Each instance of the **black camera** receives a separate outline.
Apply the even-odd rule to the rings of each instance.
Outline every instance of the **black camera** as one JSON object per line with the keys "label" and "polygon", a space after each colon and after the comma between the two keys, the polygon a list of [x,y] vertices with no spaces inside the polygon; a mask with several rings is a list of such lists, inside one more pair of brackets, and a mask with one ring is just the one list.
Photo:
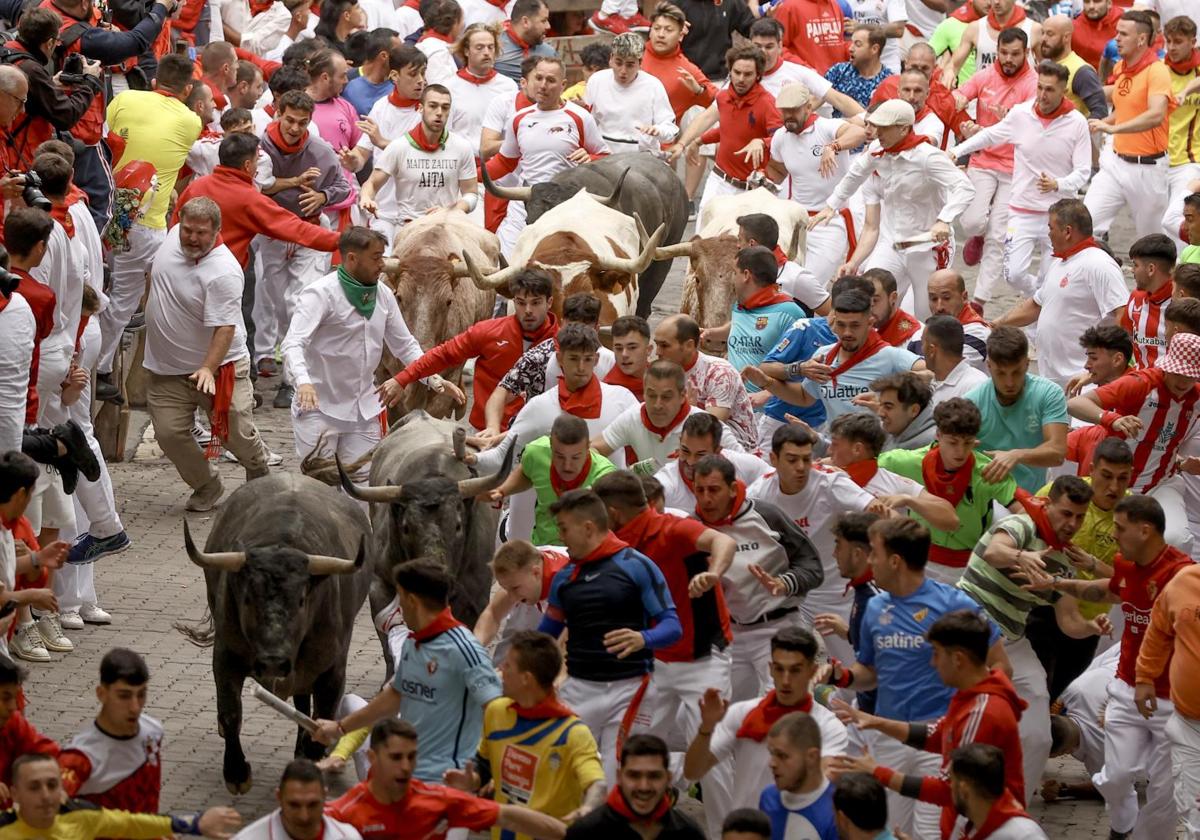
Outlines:
{"label": "black camera", "polygon": [[13,292],[17,289],[21,279],[20,277],[4,268],[0,268],[0,294],[5,298],[11,298]]}
{"label": "black camera", "polygon": [[22,172],[10,172],[11,175],[22,177],[24,181],[22,193],[22,199],[27,206],[49,213],[52,208],[52,204],[42,191],[42,181],[35,171],[30,170]]}
{"label": "black camera", "polygon": [[68,75],[82,75],[84,71],[84,63],[82,54],[78,52],[68,54],[63,63],[62,73]]}

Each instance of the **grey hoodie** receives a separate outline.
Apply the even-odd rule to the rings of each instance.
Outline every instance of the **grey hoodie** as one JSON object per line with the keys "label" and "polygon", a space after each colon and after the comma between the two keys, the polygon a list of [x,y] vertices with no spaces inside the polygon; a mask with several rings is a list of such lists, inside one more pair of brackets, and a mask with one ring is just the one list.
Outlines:
{"label": "grey hoodie", "polygon": [[[327,199],[325,208],[334,206],[346,200],[350,195],[350,187],[345,178],[343,169],[334,149],[321,138],[311,133],[301,149],[292,155],[285,154],[275,146],[268,133],[264,133],[260,145],[270,159],[274,176],[278,178],[294,178],[313,166],[322,172],[313,188],[325,192]],[[280,206],[303,218],[299,203],[301,188],[292,187],[270,196]]]}
{"label": "grey hoodie", "polygon": [[936,428],[933,418],[933,406],[930,402],[898,436],[888,435],[882,451],[896,449],[918,449],[933,443],[936,433]]}

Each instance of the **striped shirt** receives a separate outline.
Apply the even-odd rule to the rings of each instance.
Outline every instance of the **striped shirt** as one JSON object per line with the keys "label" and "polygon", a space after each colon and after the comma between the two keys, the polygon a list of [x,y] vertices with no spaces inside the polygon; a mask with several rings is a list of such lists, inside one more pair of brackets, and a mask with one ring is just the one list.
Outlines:
{"label": "striped shirt", "polygon": [[1195,385],[1181,397],[1174,396],[1165,383],[1165,372],[1158,368],[1148,368],[1129,372],[1112,382],[1097,389],[1096,394],[1103,409],[1138,417],[1142,424],[1142,430],[1135,446],[1132,480],[1129,489],[1135,493],[1147,493],[1175,472],[1175,456],[1182,442],[1192,437],[1196,421],[1196,402],[1200,394],[1200,385]]}
{"label": "striped shirt", "polygon": [[[991,566],[983,557],[994,535],[998,532],[1006,533],[1021,551],[1043,552],[1049,545],[1041,539],[1031,518],[1024,514],[1006,517],[994,523],[976,544],[969,562],[957,586],[983,607],[988,616],[998,625],[1007,639],[1016,641],[1024,637],[1028,615],[1035,607],[1052,605],[1061,596],[1058,592],[1034,593],[1022,589],[1022,581],[1013,579],[1008,570],[1001,570]],[[1062,552],[1053,552],[1043,556],[1046,574],[1074,578],[1074,568]]]}
{"label": "striped shirt", "polygon": [[1154,293],[1136,289],[1131,292],[1128,302],[1119,315],[1118,324],[1132,335],[1134,363],[1137,368],[1153,368],[1159,356],[1165,349],[1167,343],[1165,311],[1173,295],[1173,283],[1169,281]]}

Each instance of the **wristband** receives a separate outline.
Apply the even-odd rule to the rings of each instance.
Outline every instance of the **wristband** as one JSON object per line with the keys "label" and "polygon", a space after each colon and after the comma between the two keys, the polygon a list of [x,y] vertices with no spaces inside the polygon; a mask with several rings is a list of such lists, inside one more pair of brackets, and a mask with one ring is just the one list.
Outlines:
{"label": "wristband", "polygon": [[802,367],[803,362],[794,362],[787,365],[785,370],[789,377],[794,379],[803,378]]}
{"label": "wristband", "polygon": [[854,673],[848,668],[844,667],[840,661],[834,657],[830,659],[831,668],[829,677],[826,682],[839,688],[847,688],[851,686],[854,680]]}
{"label": "wristband", "polygon": [[176,834],[201,835],[200,824],[201,813],[195,813],[193,814],[184,816],[170,815],[172,833]]}
{"label": "wristband", "polygon": [[461,199],[467,206],[466,213],[470,213],[475,210],[478,203],[478,193],[470,193],[461,197]]}
{"label": "wristband", "polygon": [[888,767],[882,766],[876,766],[872,772],[872,776],[885,787],[889,787],[892,780],[896,775],[895,771]]}
{"label": "wristband", "polygon": [[1109,410],[1103,412],[1099,421],[1099,425],[1106,429],[1111,431],[1116,421],[1120,419],[1123,415],[1118,412]]}

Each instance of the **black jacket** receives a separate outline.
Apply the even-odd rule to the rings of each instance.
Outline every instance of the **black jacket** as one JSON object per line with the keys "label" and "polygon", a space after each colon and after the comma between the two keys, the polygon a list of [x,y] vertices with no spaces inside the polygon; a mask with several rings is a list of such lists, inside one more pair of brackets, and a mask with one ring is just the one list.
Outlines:
{"label": "black jacket", "polygon": [[718,4],[711,0],[678,0],[677,4],[684,12],[690,25],[688,33],[682,40],[681,46],[686,57],[699,67],[710,80],[718,81],[726,78],[728,74],[725,58],[726,52],[732,47],[732,31],[747,37],[754,18],[743,0],[723,0]]}
{"label": "black jacket", "polygon": [[[607,804],[592,811],[569,826],[566,833],[566,840],[642,840],[641,835],[630,826],[627,820]],[[704,831],[691,819],[680,812],[678,808],[672,808],[667,814],[661,832],[656,840],[707,840]]]}
{"label": "black jacket", "polygon": [[101,92],[101,80],[97,77],[82,75],[80,84],[62,85],[55,82],[41,53],[37,49],[24,44],[19,38],[15,40],[29,56],[24,58],[14,52],[7,63],[15,64],[26,75],[29,85],[28,98],[25,105],[25,112],[32,117],[41,117],[57,130],[65,131],[71,128],[85,112],[97,94]]}

